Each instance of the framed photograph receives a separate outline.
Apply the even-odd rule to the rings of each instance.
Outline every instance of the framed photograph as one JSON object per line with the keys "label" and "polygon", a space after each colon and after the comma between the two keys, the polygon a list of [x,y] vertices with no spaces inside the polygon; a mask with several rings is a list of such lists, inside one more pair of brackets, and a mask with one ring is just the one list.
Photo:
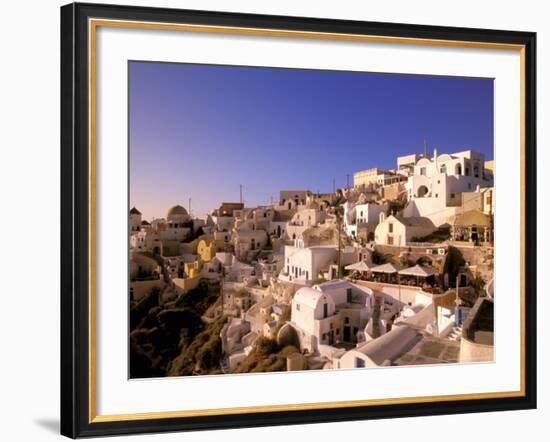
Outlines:
{"label": "framed photograph", "polygon": [[536,408],[536,196],[535,83],[536,37],[535,33],[106,5],[72,4],[61,7],[61,434],[72,437],[275,425]]}

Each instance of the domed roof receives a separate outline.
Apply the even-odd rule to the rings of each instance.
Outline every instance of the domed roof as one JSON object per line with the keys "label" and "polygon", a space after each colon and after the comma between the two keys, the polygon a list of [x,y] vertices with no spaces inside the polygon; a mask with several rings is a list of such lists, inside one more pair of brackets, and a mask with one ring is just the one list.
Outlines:
{"label": "domed roof", "polygon": [[172,217],[170,216],[184,215],[188,215],[188,213],[186,209],[180,205],[176,205],[169,209],[169,210],[167,214],[167,218]]}

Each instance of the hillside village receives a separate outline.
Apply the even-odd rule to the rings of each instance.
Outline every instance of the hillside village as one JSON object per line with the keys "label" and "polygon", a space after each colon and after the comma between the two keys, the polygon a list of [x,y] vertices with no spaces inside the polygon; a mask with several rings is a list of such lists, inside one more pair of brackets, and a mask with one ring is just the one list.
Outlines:
{"label": "hillside village", "polygon": [[280,190],[279,200],[267,206],[247,207],[243,201],[222,203],[205,217],[195,217],[180,204],[169,209],[165,218],[145,220],[136,206],[129,211],[130,283],[130,377],[174,376],[321,369],[334,369],[486,361],[493,361],[493,276],[494,162],[471,150],[453,153],[438,153],[436,149],[431,156],[426,153],[398,157],[394,169],[371,168],[353,173],[353,184],[325,195],[307,190]]}

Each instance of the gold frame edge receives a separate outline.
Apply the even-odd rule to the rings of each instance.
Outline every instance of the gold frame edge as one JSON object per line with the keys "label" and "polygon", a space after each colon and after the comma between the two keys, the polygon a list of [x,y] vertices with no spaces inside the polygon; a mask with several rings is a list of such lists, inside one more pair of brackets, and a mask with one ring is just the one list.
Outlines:
{"label": "gold frame edge", "polygon": [[[88,64],[89,108],[89,233],[89,363],[89,399],[88,422],[92,423],[225,415],[237,415],[241,414],[357,407],[451,401],[524,397],[525,393],[525,230],[525,117],[526,86],[525,81],[525,45],[452,40],[445,40],[337,33],[330,33],[273,29],[152,22],[88,18],[89,50]],[[96,186],[96,32],[99,26],[107,27],[130,28],[246,35],[288,37],[378,43],[489,49],[520,51],[520,150],[521,222],[520,233],[521,237],[520,246],[521,259],[520,268],[521,287],[520,294],[520,391],[511,391],[428,396],[342,401],[225,408],[101,415],[96,414],[96,322],[95,278],[96,270],[95,238]]]}

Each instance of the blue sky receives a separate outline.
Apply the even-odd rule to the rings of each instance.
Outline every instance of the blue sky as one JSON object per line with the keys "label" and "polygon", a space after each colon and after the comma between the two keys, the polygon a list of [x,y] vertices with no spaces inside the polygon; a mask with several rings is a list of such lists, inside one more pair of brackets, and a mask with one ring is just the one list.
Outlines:
{"label": "blue sky", "polygon": [[226,66],[139,62],[129,62],[130,160],[130,206],[137,206],[146,218],[163,217],[170,206],[177,204],[187,205],[191,197],[193,214],[202,215],[219,206],[222,201],[238,201],[241,183],[246,206],[270,203],[271,196],[276,200],[280,189],[308,189],[314,191],[331,191],[335,178],[337,188],[345,185],[347,175],[366,168],[377,166],[385,168],[395,168],[397,156],[423,152],[424,137],[430,151],[436,146],[440,153],[471,149],[484,153],[487,159],[493,159],[493,79],[488,79]]}

